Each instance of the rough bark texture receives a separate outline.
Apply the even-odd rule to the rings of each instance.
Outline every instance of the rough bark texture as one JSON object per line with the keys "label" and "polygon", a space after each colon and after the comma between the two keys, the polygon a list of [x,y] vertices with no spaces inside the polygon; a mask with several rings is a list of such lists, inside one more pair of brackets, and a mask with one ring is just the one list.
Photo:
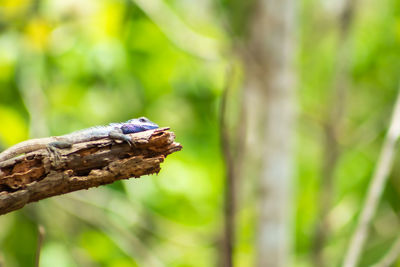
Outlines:
{"label": "rough bark texture", "polygon": [[111,140],[107,138],[73,145],[71,149],[59,149],[59,155],[51,155],[44,149],[29,153],[0,163],[0,215],[22,208],[25,204],[53,196],[58,195],[111,183],[122,179],[137,178],[143,175],[158,173],[160,169],[160,163],[164,161],[165,157],[173,152],[181,150],[182,146],[174,141],[176,135],[165,128],[136,133],[131,135],[134,146],[130,146],[125,142]]}

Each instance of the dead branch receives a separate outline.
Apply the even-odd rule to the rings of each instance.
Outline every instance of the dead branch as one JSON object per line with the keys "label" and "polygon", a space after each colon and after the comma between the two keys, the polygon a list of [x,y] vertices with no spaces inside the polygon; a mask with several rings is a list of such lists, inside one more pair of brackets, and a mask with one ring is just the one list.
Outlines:
{"label": "dead branch", "polygon": [[181,144],[174,142],[175,134],[166,128],[131,134],[133,146],[123,142],[112,140],[108,138],[76,144],[67,149],[60,149],[57,156],[49,154],[46,149],[35,151],[0,163],[0,214],[4,214],[21,208],[31,202],[38,201],[42,199],[75,191],[112,183],[117,180],[126,179],[133,177],[138,178],[143,175],[159,173],[161,164],[167,155],[182,149]]}

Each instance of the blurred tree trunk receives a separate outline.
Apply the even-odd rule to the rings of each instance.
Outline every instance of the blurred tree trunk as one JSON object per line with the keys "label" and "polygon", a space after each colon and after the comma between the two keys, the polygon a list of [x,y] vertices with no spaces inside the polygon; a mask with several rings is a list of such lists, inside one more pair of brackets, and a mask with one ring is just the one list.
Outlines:
{"label": "blurred tree trunk", "polygon": [[255,129],[250,131],[262,133],[254,140],[255,148],[250,150],[259,154],[261,168],[259,173],[258,196],[258,224],[256,234],[256,266],[280,266],[285,267],[290,265],[290,256],[293,218],[292,213],[292,179],[294,166],[293,159],[293,148],[295,116],[295,75],[292,64],[294,59],[295,41],[295,0],[258,0],[255,4],[249,17],[246,41],[242,48],[242,53],[245,63],[246,76],[247,106],[252,117],[248,118]]}
{"label": "blurred tree trunk", "polygon": [[[238,133],[236,148],[245,143],[246,148],[236,152],[240,155],[246,152],[246,156],[241,158],[253,169],[246,169],[247,174],[257,174],[257,210],[258,220],[256,232],[256,265],[261,267],[270,266],[290,266],[291,244],[293,215],[292,208],[292,179],[294,166],[293,159],[294,146],[293,146],[296,104],[295,99],[295,73],[293,67],[293,63],[295,51],[295,0],[221,0],[222,7],[226,8],[227,29],[232,35],[235,51],[243,59],[245,72],[245,83],[243,92],[242,109],[243,116],[238,119],[238,127],[247,130],[245,134]],[[244,192],[235,192],[233,183],[227,185],[227,191],[235,196]],[[224,249],[226,255],[221,256],[225,259],[232,259],[233,250]],[[239,157],[235,157],[233,166],[241,163]],[[234,235],[226,231],[225,240],[234,241],[227,235]],[[221,260],[227,266],[231,266],[233,261]],[[232,205],[230,211],[234,215],[234,203],[229,203]],[[228,216],[226,213],[227,220],[234,220],[234,216]],[[233,244],[225,244],[225,248],[232,248]],[[238,179],[244,175],[234,172]],[[238,185],[236,190],[243,190],[243,186]],[[227,205],[233,198],[226,197]],[[248,177],[239,182],[249,181]]]}

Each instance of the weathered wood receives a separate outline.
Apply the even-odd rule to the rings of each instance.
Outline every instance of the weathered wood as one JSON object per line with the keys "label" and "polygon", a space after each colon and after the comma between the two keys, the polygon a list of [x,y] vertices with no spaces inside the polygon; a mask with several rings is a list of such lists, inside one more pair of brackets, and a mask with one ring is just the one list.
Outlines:
{"label": "weathered wood", "polygon": [[117,141],[106,138],[98,140],[76,144],[67,149],[60,149],[57,155],[50,153],[45,149],[29,153],[0,163],[0,214],[4,214],[21,208],[28,203],[54,196],[111,183],[122,179],[137,178],[143,175],[158,173],[160,169],[160,163],[164,161],[165,157],[174,152],[181,150],[182,146],[174,141],[175,137],[174,133],[165,128],[131,134],[133,145],[132,147],[125,142]]}

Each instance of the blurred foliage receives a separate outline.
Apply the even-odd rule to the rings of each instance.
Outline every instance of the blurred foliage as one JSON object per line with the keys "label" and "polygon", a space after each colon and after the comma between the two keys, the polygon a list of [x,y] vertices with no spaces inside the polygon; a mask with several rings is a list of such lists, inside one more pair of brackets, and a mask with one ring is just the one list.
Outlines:
{"label": "blurred foliage", "polygon": [[257,8],[255,5],[258,2],[254,0],[243,1],[239,0],[220,0],[220,12],[225,16],[221,16],[226,20],[222,20],[226,23],[224,25],[227,29],[232,35],[231,37],[245,37],[248,33],[248,26],[251,21],[251,17],[253,13]]}
{"label": "blurred foliage", "polygon": [[[163,126],[170,126],[184,147],[182,151],[168,157],[159,175],[117,183],[112,185],[42,201],[28,206],[21,210],[0,217],[0,260],[7,266],[32,266],[35,258],[38,225],[43,225],[46,230],[40,266],[213,266],[218,260],[222,222],[222,205],[224,170],[219,145],[218,112],[226,66],[234,57],[228,49],[234,40],[232,33],[242,35],[251,16],[250,1],[192,1],[186,0],[148,1],[109,0],[89,1],[65,0],[0,0],[0,146],[4,148],[28,138],[48,134],[59,135],[90,126],[125,120],[143,115]],[[323,252],[331,266],[339,265],[342,259],[379,152],[399,83],[400,55],[400,2],[395,0],[372,1],[364,0],[357,4],[356,18],[350,34],[351,86],[348,97],[344,126],[340,134],[342,154],[335,172],[334,206],[329,213],[329,222],[333,232]],[[323,129],[332,95],[332,79],[337,56],[338,38],[338,12],[342,1],[324,0],[304,0],[299,2],[298,53],[297,59],[299,110],[297,160],[295,241],[294,258],[295,266],[312,266],[311,255],[321,172]],[[361,266],[367,266],[382,257],[398,232],[399,222],[400,167],[396,163],[372,230]],[[254,173],[248,173],[244,178],[238,220],[236,260],[239,266],[252,266],[254,254],[255,204]]]}

